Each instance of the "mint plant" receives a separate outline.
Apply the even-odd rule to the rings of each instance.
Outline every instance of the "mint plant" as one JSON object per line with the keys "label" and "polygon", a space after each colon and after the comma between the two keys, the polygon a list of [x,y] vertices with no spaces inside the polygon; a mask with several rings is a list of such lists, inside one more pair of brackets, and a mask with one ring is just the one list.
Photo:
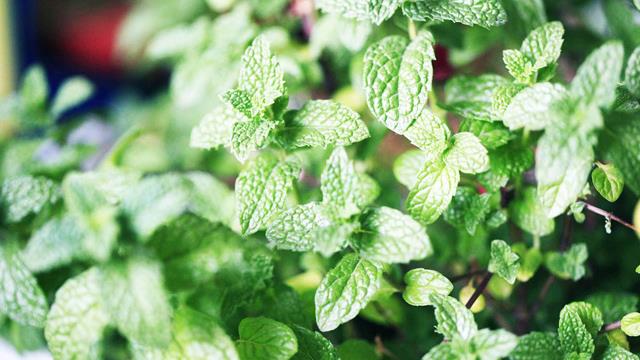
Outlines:
{"label": "mint plant", "polygon": [[52,97],[43,68],[30,67],[16,92],[0,102],[0,235],[0,335],[20,352],[46,348],[54,359],[427,359],[440,360],[637,359],[640,353],[636,246],[640,230],[640,34],[638,1],[446,0],[273,0],[172,0],[136,3],[120,29],[118,52],[139,77],[153,76],[160,67],[171,73],[168,87],[149,99],[124,94],[107,109],[70,112],[92,96],[93,84],[78,76],[65,81]]}

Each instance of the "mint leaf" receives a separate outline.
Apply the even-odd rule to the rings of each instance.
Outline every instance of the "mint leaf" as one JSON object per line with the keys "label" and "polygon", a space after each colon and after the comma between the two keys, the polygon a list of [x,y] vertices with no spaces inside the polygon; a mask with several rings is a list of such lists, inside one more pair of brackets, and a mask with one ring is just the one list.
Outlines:
{"label": "mint leaf", "polygon": [[341,324],[354,318],[372,298],[380,286],[382,271],[378,265],[370,261],[360,258],[355,254],[346,254],[335,267],[326,274],[315,293],[316,321],[320,330],[324,332],[335,329]]}
{"label": "mint leaf", "polygon": [[271,245],[278,249],[284,250],[301,251],[309,251],[314,249],[316,245],[316,240],[320,236],[323,229],[333,225],[325,209],[322,205],[315,203],[304,204],[297,206],[280,213],[269,226],[266,233],[266,237]]}
{"label": "mint leaf", "polygon": [[408,196],[406,203],[407,209],[410,215],[422,223],[427,225],[435,222],[438,218],[447,208],[456,190],[460,176],[458,170],[447,165],[444,161],[436,160],[437,161],[427,162],[424,167],[417,176],[417,181]]}
{"label": "mint leaf", "polygon": [[345,17],[360,20],[367,20],[370,18],[369,5],[369,0],[319,0],[315,2],[317,8],[325,12],[335,14],[339,14]]}
{"label": "mint leaf", "polygon": [[424,166],[430,155],[418,150],[410,150],[397,157],[392,168],[395,176],[398,181],[409,189],[413,188],[418,179],[418,175]]}
{"label": "mint leaf", "polygon": [[518,83],[527,84],[531,82],[532,75],[535,73],[533,66],[529,60],[521,51],[512,49],[508,49],[503,51],[503,61],[508,72],[515,78]]}
{"label": "mint leaf", "polygon": [[505,280],[510,284],[514,283],[520,266],[519,261],[519,256],[513,252],[510,246],[502,240],[493,240],[491,244],[491,254],[488,271],[496,274]]}
{"label": "mint leaf", "polygon": [[22,252],[22,258],[26,266],[33,272],[41,272],[49,270],[59,266],[66,265],[76,258],[83,254],[83,241],[85,234],[72,216],[66,215],[61,217],[52,219],[45,223],[43,226],[33,233],[26,247]]}
{"label": "mint leaf", "polygon": [[560,313],[560,317],[558,331],[561,348],[566,355],[575,354],[582,356],[590,356],[595,351],[594,339],[593,339],[603,325],[602,317],[598,309],[590,304],[582,302],[574,302],[564,307]]}
{"label": "mint leaf", "polygon": [[637,47],[633,52],[629,58],[627,64],[625,75],[625,85],[630,92],[637,98],[640,98],[640,47]]}
{"label": "mint leaf", "polygon": [[610,41],[593,51],[578,69],[576,75],[571,84],[570,90],[571,94],[574,98],[587,104],[592,104],[602,107],[607,107],[611,105],[615,99],[615,89],[618,83],[622,69],[624,50],[621,43],[614,41]]}
{"label": "mint leaf", "polygon": [[239,84],[239,89],[245,91],[251,98],[251,103],[253,106],[253,116],[274,103],[276,99],[285,94],[284,73],[275,57],[271,53],[268,43],[264,36],[260,36],[255,39],[251,45],[245,52],[242,58],[242,67],[240,71]]}
{"label": "mint leaf", "polygon": [[293,181],[298,177],[300,170],[299,166],[291,162],[280,162],[273,156],[266,154],[253,160],[244,171],[242,171],[236,181],[237,209],[243,234],[251,234],[265,227],[277,213],[280,209],[284,208],[287,192],[293,185]]}
{"label": "mint leaf", "polygon": [[426,107],[433,72],[431,62],[435,57],[433,50],[433,36],[428,32],[420,32],[417,37],[409,43],[406,39],[400,36],[389,36],[369,47],[364,57],[364,82],[367,101],[372,114],[388,128],[396,133],[403,134]]}
{"label": "mint leaf", "polygon": [[452,344],[448,343],[442,343],[430,349],[430,351],[422,357],[422,360],[455,360],[459,359],[459,354],[457,353],[457,349],[453,348]]}
{"label": "mint leaf", "polygon": [[97,268],[92,268],[66,281],[56,294],[55,300],[47,317],[45,328],[45,335],[50,350],[55,358],[66,358],[73,359],[92,358],[99,355],[99,342],[102,337],[104,329],[109,323],[109,317],[103,304],[99,281],[100,277]]}
{"label": "mint leaf", "polygon": [[46,76],[43,67],[39,65],[35,65],[28,68],[24,76],[20,89],[20,96],[26,107],[30,110],[39,108],[43,108],[46,104],[49,95],[49,91]]}
{"label": "mint leaf", "polygon": [[246,318],[241,321],[239,325],[239,334],[240,338],[236,341],[236,346],[241,360],[245,360],[254,359],[258,360],[263,359],[267,360],[290,359],[298,350],[298,342],[292,329],[280,322],[264,317],[258,317],[256,318]]}
{"label": "mint leaf", "polygon": [[638,297],[634,294],[623,292],[602,292],[589,296],[586,301],[597,307],[601,312],[605,323],[611,323],[621,319],[625,314],[636,311],[639,301]]}
{"label": "mint leaf", "polygon": [[172,331],[174,337],[168,349],[162,351],[168,358],[203,359],[239,360],[239,358],[233,342],[226,333],[222,330],[218,324],[209,317],[187,308],[179,308],[174,317],[172,327]]}
{"label": "mint leaf", "polygon": [[523,128],[530,130],[541,130],[551,123],[559,120],[554,108],[558,102],[565,100],[568,95],[566,90],[562,85],[547,83],[538,83],[519,92],[512,100],[506,109],[503,115],[503,123],[512,130]]}
{"label": "mint leaf", "polygon": [[501,329],[499,330],[494,330],[482,329],[475,334],[471,340],[471,346],[479,359],[486,360],[498,360],[507,357],[518,344],[518,338],[509,332]]}
{"label": "mint leaf", "polygon": [[436,21],[451,21],[461,23],[469,26],[478,25],[486,28],[504,24],[507,20],[506,13],[499,0],[473,0],[469,1],[453,0],[410,0],[403,3],[403,13],[414,20],[421,21],[433,20]]}
{"label": "mint leaf", "polygon": [[457,76],[448,81],[445,86],[446,100],[446,104],[442,106],[448,110],[465,118],[476,120],[491,121],[495,121],[500,118],[495,113],[493,104],[496,94],[505,86],[509,86],[510,82],[505,78],[498,75],[490,74],[485,74],[477,77],[463,76]]}
{"label": "mint leaf", "polygon": [[443,275],[436,271],[420,268],[409,271],[405,274],[404,281],[407,285],[403,293],[403,299],[412,306],[423,306],[432,305],[430,297],[431,294],[436,293],[446,296],[452,292],[454,287],[452,283]]}
{"label": "mint leaf", "polygon": [[105,306],[112,322],[116,325],[120,332],[128,338],[143,346],[164,347],[169,343],[171,335],[170,330],[170,323],[171,309],[167,300],[159,265],[149,260],[138,258],[133,258],[124,263],[111,263],[101,268],[99,281]]}
{"label": "mint leaf", "polygon": [[253,152],[263,148],[268,144],[271,131],[275,128],[277,124],[266,119],[258,117],[249,121],[238,122],[233,125],[231,141],[231,151],[239,161],[243,162],[247,160]]}
{"label": "mint leaf", "polygon": [[622,172],[625,184],[636,194],[640,194],[640,122],[637,117],[631,121],[625,116],[621,115],[619,116],[611,116],[606,125],[608,131],[603,131],[599,140],[601,147],[600,151],[604,154],[605,158],[609,160]]}
{"label": "mint leaf", "polygon": [[344,148],[338,147],[333,151],[326,163],[321,176],[321,187],[323,198],[323,204],[334,209],[339,217],[343,218],[347,218],[359,212],[359,193],[360,179],[355,170],[353,163],[349,158]]}
{"label": "mint leaf", "polygon": [[87,100],[93,93],[94,89],[92,83],[84,77],[74,77],[65,81],[61,86],[54,99],[50,110],[53,117],[57,118],[66,111],[74,107]]}
{"label": "mint leaf", "polygon": [[450,131],[446,123],[433,114],[428,109],[424,109],[418,116],[408,129],[405,131],[404,136],[414,145],[433,157],[438,156],[446,149],[448,139],[450,135]]}
{"label": "mint leaf", "polygon": [[191,133],[190,146],[197,148],[208,149],[215,149],[221,146],[231,147],[233,130],[235,124],[246,119],[239,112],[228,105],[223,105],[214,108],[213,110],[204,116],[197,126],[194,127]]}
{"label": "mint leaf", "polygon": [[[638,356],[625,349],[620,346],[615,345],[611,344],[607,348],[603,355],[602,360],[637,360]],[[640,2],[636,5],[640,8]]]}
{"label": "mint leaf", "polygon": [[593,185],[598,193],[610,202],[614,202],[618,199],[622,192],[624,187],[624,183],[623,174],[612,164],[603,164],[599,162],[596,162],[597,167],[593,171],[591,175]]}
{"label": "mint leaf", "polygon": [[636,312],[631,313],[627,314],[621,319],[621,328],[624,333],[629,336],[640,336],[640,313]]}
{"label": "mint leaf", "polygon": [[460,338],[464,340],[471,340],[477,334],[478,330],[472,312],[468,309],[460,302],[454,298],[436,293],[432,293],[429,298],[435,307],[435,315],[437,323],[436,331],[444,336],[446,339],[451,340],[456,338]]}
{"label": "mint leaf", "polygon": [[545,262],[550,271],[555,275],[563,279],[573,279],[571,280],[576,281],[584,276],[586,272],[584,264],[588,257],[588,252],[585,244],[575,244],[567,251],[562,253],[554,252],[548,253]]}
{"label": "mint leaf", "polygon": [[371,20],[374,24],[379,25],[383,22],[391,17],[395,12],[397,8],[401,5],[404,0],[368,0],[369,6],[369,15]]}
{"label": "mint leaf", "polygon": [[478,226],[485,221],[491,210],[490,195],[486,193],[481,195],[474,189],[466,186],[462,186],[457,189],[455,196],[444,215],[444,219],[453,226],[466,230],[471,235],[475,234]]}
{"label": "mint leaf", "polygon": [[505,126],[497,122],[489,122],[465,119],[460,123],[459,132],[469,132],[475,135],[486,149],[495,149],[507,144],[513,135],[510,132]]}
{"label": "mint leaf", "polygon": [[291,360],[306,360],[310,359],[315,360],[337,360],[341,358],[331,342],[324,337],[320,333],[308,329],[298,325],[293,325],[292,328],[297,338],[298,346],[298,351]]}
{"label": "mint leaf", "polygon": [[290,120],[286,120],[283,141],[290,148],[305,147],[326,147],[330,145],[346,146],[360,141],[369,137],[369,132],[365,124],[357,113],[349,108],[337,102],[328,100],[314,100],[306,103],[303,108],[293,114]]}
{"label": "mint leaf", "polygon": [[37,327],[43,327],[47,315],[48,307],[47,301],[35,278],[29,271],[22,261],[18,252],[14,245],[5,243],[0,246],[0,313],[4,314],[13,320],[21,324]]}
{"label": "mint leaf", "polygon": [[430,240],[424,227],[410,217],[397,210],[386,207],[372,208],[365,211],[360,218],[361,230],[356,232],[353,243],[360,256],[366,259],[382,263],[406,263],[410,261],[422,259],[429,255],[433,252]]}
{"label": "mint leaf", "polygon": [[557,335],[552,333],[532,332],[519,338],[517,345],[510,355],[511,359],[516,360],[561,360],[564,358],[560,347],[560,342]]}
{"label": "mint leaf", "polygon": [[534,71],[541,69],[556,62],[560,55],[563,42],[564,28],[561,22],[554,21],[545,24],[533,30],[522,43],[520,51],[530,60]]}
{"label": "mint leaf", "polygon": [[454,135],[451,139],[452,143],[444,154],[444,161],[448,167],[459,170],[461,172],[474,174],[486,171],[489,165],[489,159],[487,151],[476,136],[471,133],[461,132]]}
{"label": "mint leaf", "polygon": [[0,198],[5,215],[5,220],[11,223],[19,222],[31,214],[36,214],[40,212],[48,206],[53,205],[60,197],[59,186],[53,181],[43,177],[22,176],[18,177],[10,178],[4,180],[0,192]]}
{"label": "mint leaf", "polygon": [[517,226],[533,235],[540,236],[544,236],[552,233],[555,227],[555,223],[553,219],[547,217],[546,213],[539,200],[536,189],[532,187],[526,187],[516,199],[509,205],[510,217]]}
{"label": "mint leaf", "polygon": [[358,173],[358,186],[356,194],[356,203],[358,207],[363,208],[373,203],[377,199],[380,194],[381,190],[378,184],[375,179],[368,175],[363,173]]}

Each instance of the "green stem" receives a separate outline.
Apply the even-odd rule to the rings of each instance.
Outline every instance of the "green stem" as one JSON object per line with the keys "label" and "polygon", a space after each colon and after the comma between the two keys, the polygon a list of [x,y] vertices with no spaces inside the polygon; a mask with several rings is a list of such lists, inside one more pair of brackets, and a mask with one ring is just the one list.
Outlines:
{"label": "green stem", "polygon": [[417,36],[417,29],[415,23],[412,19],[409,19],[408,26],[408,31],[410,39],[414,40],[413,39]]}

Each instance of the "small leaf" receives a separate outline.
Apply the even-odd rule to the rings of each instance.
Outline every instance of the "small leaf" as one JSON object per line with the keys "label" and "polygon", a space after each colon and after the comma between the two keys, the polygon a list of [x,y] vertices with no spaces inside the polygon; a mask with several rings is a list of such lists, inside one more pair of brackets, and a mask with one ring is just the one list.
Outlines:
{"label": "small leaf", "polygon": [[21,85],[20,94],[21,99],[25,102],[26,107],[31,110],[45,107],[49,92],[46,75],[42,66],[36,65],[28,68],[25,74]]}
{"label": "small leaf", "polygon": [[[640,47],[637,47],[633,52],[629,58],[626,69],[625,74],[625,85],[630,92],[637,98],[640,98]],[[640,0],[634,0],[639,2]]]}
{"label": "small leaf", "polygon": [[430,240],[424,227],[410,217],[397,210],[385,207],[367,209],[360,217],[361,231],[356,232],[353,242],[353,246],[363,258],[382,263],[406,263],[410,261],[423,259],[433,252]]}
{"label": "small leaf", "polygon": [[246,318],[241,321],[239,327],[239,340],[236,341],[236,346],[241,360],[263,359],[268,360],[290,359],[298,350],[298,342],[292,329],[280,322],[263,317],[256,318]]}
{"label": "small leaf", "polygon": [[359,258],[356,254],[346,254],[334,268],[327,273],[317,290],[315,295],[316,321],[319,329],[324,332],[333,330],[341,324],[350,320],[357,316],[359,312],[373,297],[380,286],[382,271],[378,265],[367,260]]}
{"label": "small leaf", "polygon": [[437,293],[445,296],[450,294],[453,290],[453,284],[444,276],[438,272],[433,270],[418,268],[405,273],[404,280],[407,285],[403,293],[403,299],[412,306],[423,306],[432,305],[430,294]]}
{"label": "small leaf", "polygon": [[2,188],[0,191],[0,199],[4,208],[5,216],[6,220],[11,223],[19,222],[29,215],[38,213],[47,207],[55,203],[60,197],[60,193],[59,186],[54,182],[44,177],[21,176],[12,178],[5,179],[2,184]]}
{"label": "small leaf", "polygon": [[513,252],[507,243],[501,240],[493,240],[491,244],[491,256],[488,269],[489,272],[497,274],[509,283],[512,284],[514,283],[520,266],[519,261],[519,256]]}
{"label": "small leaf", "polygon": [[410,189],[414,187],[418,179],[418,175],[423,168],[428,159],[429,155],[419,150],[410,150],[397,157],[393,166],[393,171],[396,178],[403,185]]}
{"label": "small leaf", "polygon": [[[623,348],[614,344],[610,344],[607,348],[602,357],[602,360],[638,360],[639,358],[638,356]],[[640,3],[638,3],[638,6],[640,10]]]}
{"label": "small leaf", "polygon": [[485,74],[477,77],[463,76],[454,77],[445,84],[446,104],[442,106],[446,109],[468,119],[488,121],[495,121],[499,119],[495,111],[493,103],[497,93],[506,86],[510,86],[511,82],[505,78],[494,74]]}
{"label": "small leaf", "polygon": [[596,162],[597,168],[593,170],[591,175],[593,184],[597,192],[610,202],[614,202],[618,199],[622,192],[624,187],[624,183],[623,174],[612,164],[603,164],[599,162]]}
{"label": "small leaf", "polygon": [[537,191],[534,187],[526,187],[516,199],[510,204],[509,209],[511,218],[516,225],[525,231],[537,236],[544,236],[553,232],[555,227],[555,223],[553,219],[547,217],[545,210],[542,206],[538,198]]}
{"label": "small leaf", "polygon": [[260,36],[255,39],[251,45],[245,52],[242,58],[242,67],[240,71],[239,88],[251,96],[251,100],[254,115],[271,105],[281,96],[285,93],[284,73],[275,57],[271,53],[268,43],[264,36]]}
{"label": "small leaf", "polygon": [[450,135],[450,131],[446,123],[427,109],[424,109],[418,116],[408,129],[405,131],[404,136],[414,145],[429,155],[434,158],[443,153],[447,146],[447,141]]}
{"label": "small leaf", "polygon": [[562,85],[547,83],[538,83],[521,91],[514,97],[509,105],[506,109],[503,118],[503,123],[512,130],[523,128],[530,130],[543,130],[548,124],[558,120],[558,116],[555,111],[554,106],[567,98],[567,92]]}
{"label": "small leaf", "polygon": [[489,159],[487,151],[478,138],[471,133],[462,132],[454,135],[451,140],[453,142],[444,154],[444,162],[450,167],[465,173],[469,173],[473,174],[483,172],[487,170],[489,165]]}
{"label": "small leaf", "polygon": [[621,319],[621,328],[624,333],[629,336],[640,336],[640,313],[636,312],[631,313],[627,314]]}
{"label": "small leaf", "polygon": [[446,339],[451,340],[456,338],[460,338],[464,340],[470,340],[478,331],[472,312],[461,303],[454,298],[436,293],[432,293],[429,298],[435,307],[435,315],[437,323],[436,331],[444,336]]}
{"label": "small leaf", "polygon": [[624,52],[622,44],[616,41],[610,41],[593,51],[578,69],[576,75],[571,84],[570,92],[573,97],[587,104],[594,104],[600,107],[608,107],[615,100],[615,89],[618,83],[622,69]]}
{"label": "small leaf", "polygon": [[499,0],[473,0],[464,2],[443,0],[413,0],[407,1],[403,4],[403,13],[414,20],[421,21],[433,20],[436,21],[451,21],[464,24],[469,26],[478,25],[487,28],[504,24],[507,20],[506,13]]}
{"label": "small leaf", "polygon": [[287,121],[283,135],[285,144],[290,148],[307,147],[326,147],[330,145],[344,146],[361,141],[369,137],[369,132],[365,124],[357,113],[349,108],[337,102],[326,100],[314,100],[308,102]]}
{"label": "small leaf", "polygon": [[388,19],[394,14],[396,10],[401,4],[404,0],[368,0],[369,6],[369,13],[371,20],[374,24],[379,25],[383,22]]}
{"label": "small leaf", "polygon": [[533,66],[533,70],[538,70],[543,68],[556,62],[560,55],[563,42],[564,29],[562,23],[556,21],[545,24],[533,30],[523,42],[520,50],[531,62]]}
{"label": "small leaf", "polygon": [[422,223],[427,225],[436,221],[439,217],[447,208],[452,198],[456,191],[460,176],[458,170],[446,165],[443,161],[438,160],[427,163],[417,176],[417,181],[408,196],[406,203],[407,209],[410,215]]}
{"label": "small leaf", "polygon": [[320,236],[323,229],[332,225],[331,221],[322,205],[315,203],[304,204],[297,206],[280,213],[269,226],[266,233],[266,237],[271,245],[278,249],[284,250],[301,251],[310,251],[315,248],[317,239]]}
{"label": "small leaf", "polygon": [[321,187],[323,198],[323,204],[336,210],[339,217],[343,218],[347,218],[359,212],[359,196],[360,178],[356,172],[353,163],[349,158],[344,148],[338,147],[332,153],[326,163],[321,176]]}
{"label": "small leaf", "polygon": [[421,360],[457,360],[460,358],[457,352],[458,350],[453,348],[452,344],[448,342],[444,342],[431,348],[428,353],[423,356]]}
{"label": "small leaf", "polygon": [[477,137],[478,137],[483,146],[488,149],[496,149],[508,143],[513,137],[508,128],[498,122],[490,122],[466,119],[461,122],[459,129],[460,132],[468,132],[472,133]]}
{"label": "small leaf", "polygon": [[471,340],[471,346],[475,351],[475,353],[480,360],[498,360],[507,357],[518,344],[518,338],[510,332],[501,329],[499,330],[494,330],[482,329],[475,334]]}
{"label": "small leaf", "polygon": [[586,271],[584,264],[588,257],[588,252],[585,244],[575,244],[567,251],[562,253],[554,252],[548,253],[545,262],[550,271],[555,275],[563,279],[572,279],[573,281],[577,281],[585,275]]}
{"label": "small leaf", "polygon": [[250,156],[253,153],[261,149],[267,145],[270,139],[270,133],[276,127],[276,123],[272,122],[267,119],[259,118],[248,121],[237,122],[233,126],[231,141],[231,151],[238,160],[242,162],[246,161]]}
{"label": "small leaf", "polygon": [[83,253],[83,241],[85,234],[74,218],[68,215],[58,218],[53,218],[32,234],[26,247],[22,253],[22,257],[25,264],[32,272],[41,272],[49,270],[56,267],[69,264],[74,259]]}
{"label": "small leaf", "polygon": [[285,201],[288,190],[292,188],[294,179],[298,177],[300,170],[299,165],[289,162],[280,162],[268,153],[252,161],[245,170],[241,172],[236,182],[237,207],[243,234],[251,234],[265,227],[277,213],[281,209],[285,207]]}
{"label": "small leaf", "polygon": [[45,329],[45,336],[50,350],[55,358],[78,359],[86,359],[98,356],[96,352],[105,327],[109,324],[109,316],[103,304],[99,281],[99,276],[97,268],[92,268],[79,275],[68,280],[64,284],[56,293],[56,297],[47,318]]}
{"label": "small leaf", "polygon": [[491,196],[487,193],[479,195],[475,189],[466,186],[462,186],[457,189],[456,194],[453,199],[444,215],[444,219],[453,226],[466,230],[470,235],[474,235],[479,225],[484,222],[491,210]]}
{"label": "small leaf", "polygon": [[226,105],[222,105],[214,108],[213,110],[204,116],[197,126],[194,127],[191,133],[190,144],[191,147],[206,149],[215,149],[221,146],[231,147],[233,130],[235,123],[245,120],[244,116],[230,106]]}
{"label": "small leaf", "polygon": [[51,109],[51,113],[54,118],[57,118],[66,111],[78,105],[88,99],[92,94],[94,90],[92,83],[83,77],[74,77],[67,80],[62,84],[55,97]]}
{"label": "small leaf", "polygon": [[561,347],[564,353],[568,355],[573,353],[583,357],[593,354],[595,347],[593,339],[603,325],[603,321],[600,313],[598,309],[590,304],[582,302],[575,302],[565,306],[560,313],[560,317],[558,331]]}
{"label": "small leaf", "polygon": [[522,52],[518,50],[509,49],[503,51],[503,61],[509,73],[515,78],[518,83],[527,84],[531,82],[532,75],[534,74],[533,66],[529,60]]}
{"label": "small leaf", "polygon": [[35,278],[29,271],[22,261],[18,253],[13,244],[8,244],[4,244],[0,245],[0,313],[4,314],[13,320],[21,324],[37,327],[43,327],[46,319],[48,308],[47,301]]}
{"label": "small leaf", "polygon": [[564,358],[560,346],[560,342],[557,335],[552,333],[532,332],[519,338],[518,344],[510,354],[510,358],[514,360],[561,360]]}

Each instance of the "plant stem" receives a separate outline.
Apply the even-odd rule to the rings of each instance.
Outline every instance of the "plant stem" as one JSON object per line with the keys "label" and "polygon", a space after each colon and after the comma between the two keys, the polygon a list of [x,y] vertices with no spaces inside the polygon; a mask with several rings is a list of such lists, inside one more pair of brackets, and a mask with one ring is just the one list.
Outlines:
{"label": "plant stem", "polygon": [[638,229],[633,225],[623,220],[612,213],[585,202],[583,202],[585,206],[585,210],[586,209],[594,213],[610,219],[617,222],[630,229],[635,231],[636,232],[640,232],[640,230]]}
{"label": "plant stem", "polygon": [[602,327],[601,332],[601,333],[610,331],[618,329],[621,327],[621,323],[620,320],[619,320],[612,323],[606,324]]}
{"label": "plant stem", "polygon": [[417,35],[417,31],[415,23],[412,19],[409,19],[408,28],[409,37],[413,40]]}
{"label": "plant stem", "polygon": [[484,291],[493,275],[493,273],[487,272],[485,276],[465,305],[467,308],[471,308],[475,302],[483,292]]}
{"label": "plant stem", "polygon": [[475,270],[477,271],[472,271],[464,274],[452,277],[450,279],[451,282],[456,282],[468,279],[469,278],[485,273],[485,271],[483,270]]}

